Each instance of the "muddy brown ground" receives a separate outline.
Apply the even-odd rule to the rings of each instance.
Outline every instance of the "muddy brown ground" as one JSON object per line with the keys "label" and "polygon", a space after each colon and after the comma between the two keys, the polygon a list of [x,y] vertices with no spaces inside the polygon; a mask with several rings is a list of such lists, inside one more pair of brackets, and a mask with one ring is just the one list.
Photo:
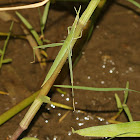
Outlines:
{"label": "muddy brown ground", "polygon": [[[140,62],[139,58],[140,50],[140,12],[136,7],[125,1],[118,0],[112,3],[102,14],[102,17],[95,28],[92,36],[82,53],[82,57],[74,69],[74,85],[93,87],[125,87],[127,81],[130,81],[130,88],[135,90],[140,91]],[[116,92],[96,92],[75,90],[75,96],[76,108],[86,111],[84,113],[74,112],[44,104],[33,121],[28,130],[23,133],[22,137],[29,136],[37,137],[41,140],[80,140],[93,139],[79,136],[71,133],[71,128],[72,126],[75,130],[92,126],[107,124],[109,119],[116,114],[117,110],[114,94]],[[38,64],[31,64],[33,57],[32,49],[27,41],[22,39],[12,38],[9,42],[6,52],[5,58],[12,58],[13,60],[11,64],[3,65],[0,74],[0,91],[9,92],[9,95],[0,95],[0,114],[2,114],[13,106],[39,89],[49,68],[52,63],[47,63],[47,68],[43,71]],[[67,27],[71,25],[74,19],[74,17],[68,7],[63,4],[52,5],[50,10],[45,32],[45,37],[52,42],[60,42],[60,40],[64,40],[67,33]],[[0,127],[0,140],[4,140],[12,135],[28,109],[28,108],[18,114]],[[130,92],[127,104],[131,112],[134,121],[140,121],[140,95],[136,93]],[[18,11],[24,15],[38,32],[40,31],[38,9],[31,9]],[[68,93],[64,96],[57,92],[51,94],[51,100],[53,101],[72,106],[71,90],[62,89]],[[11,22],[5,22],[0,19],[0,32],[8,32]],[[18,34],[24,34],[19,23],[14,23],[13,33]],[[55,57],[59,49],[48,49],[49,59],[53,60]],[[128,120],[125,114],[123,113],[117,120],[123,122],[127,122]],[[69,75],[62,84],[70,84]],[[4,43],[5,38],[1,38],[0,48],[2,48]],[[117,92],[122,101],[123,101],[123,92]],[[65,118],[60,122],[59,121],[64,114],[67,114]],[[15,13],[13,12],[7,12],[16,17]],[[129,138],[121,138],[125,140]],[[59,6],[62,8],[55,8]]]}

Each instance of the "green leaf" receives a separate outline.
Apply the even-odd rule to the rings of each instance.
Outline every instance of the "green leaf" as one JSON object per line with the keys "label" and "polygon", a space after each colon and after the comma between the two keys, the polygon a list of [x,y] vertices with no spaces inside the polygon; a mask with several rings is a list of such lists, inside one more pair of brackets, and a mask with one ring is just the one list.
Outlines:
{"label": "green leaf", "polygon": [[74,131],[73,129],[73,133],[76,133],[82,136],[95,137],[140,137],[140,121],[136,121],[138,122],[131,122],[116,124],[107,125],[97,126],[86,128]]}
{"label": "green leaf", "polygon": [[123,108],[126,114],[127,115],[130,122],[133,122],[133,119],[129,109],[127,105],[125,104],[123,104]]}
{"label": "green leaf", "polygon": [[1,62],[3,63],[6,64],[4,63],[8,63],[12,62],[12,59],[5,59]]}
{"label": "green leaf", "polygon": [[68,88],[72,88],[73,87],[75,89],[87,90],[96,91],[131,91],[135,92],[140,93],[139,91],[129,89],[123,88],[101,88],[89,87],[77,86],[63,85],[54,85],[55,87]]}
{"label": "green leaf", "polygon": [[5,41],[2,53],[0,60],[0,69],[2,66],[5,53],[8,43],[8,42],[10,38],[11,33],[13,26],[14,22],[12,21],[9,31],[8,35]]}
{"label": "green leaf", "polygon": [[118,110],[119,109],[122,109],[122,105],[119,97],[115,92],[115,97],[117,105]]}
{"label": "green leaf", "polygon": [[[125,90],[124,96],[124,100],[123,104],[126,104],[126,102],[128,98],[128,90]],[[129,89],[129,82],[127,81],[126,85],[126,89]]]}
{"label": "green leaf", "polygon": [[25,25],[30,31],[36,40],[38,44],[38,45],[42,45],[43,44],[41,40],[39,39],[39,35],[37,33],[33,28],[29,22],[18,12],[16,12],[16,14]]}
{"label": "green leaf", "polygon": [[45,26],[47,20],[48,14],[50,3],[50,1],[46,4],[43,15],[41,19],[41,30],[42,34],[45,27]]}
{"label": "green leaf", "polygon": [[39,139],[32,137],[28,137],[21,139],[22,140],[39,140]]}
{"label": "green leaf", "polygon": [[62,43],[51,43],[53,44],[42,45],[32,48],[34,49],[41,48],[42,49],[50,47],[54,47],[61,46],[64,44]]}
{"label": "green leaf", "polygon": [[44,95],[40,96],[41,101],[45,103],[50,103],[51,102],[49,97],[47,96],[42,96]]}
{"label": "green leaf", "polygon": [[139,8],[140,8],[140,4],[134,0],[126,0],[128,1]]}

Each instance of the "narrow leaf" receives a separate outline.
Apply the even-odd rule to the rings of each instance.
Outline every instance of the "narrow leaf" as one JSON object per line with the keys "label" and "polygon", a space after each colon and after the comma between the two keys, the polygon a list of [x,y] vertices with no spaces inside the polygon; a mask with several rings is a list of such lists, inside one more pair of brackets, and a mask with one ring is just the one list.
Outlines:
{"label": "narrow leaf", "polygon": [[118,110],[119,109],[122,109],[122,105],[119,97],[115,92],[115,97],[117,105]]}
{"label": "narrow leaf", "polygon": [[22,140],[39,140],[39,139],[32,137],[28,137],[21,139]]}
{"label": "narrow leaf", "polygon": [[62,43],[51,43],[53,44],[42,45],[32,48],[34,49],[41,48],[42,49],[50,47],[54,47],[61,46],[64,44]]}
{"label": "narrow leaf", "polygon": [[2,67],[4,56],[7,46],[9,39],[10,39],[11,31],[13,27],[14,22],[12,22],[10,27],[8,35],[5,41],[2,54],[0,60],[0,69]]}
{"label": "narrow leaf", "polygon": [[25,25],[30,31],[36,40],[38,44],[38,45],[42,45],[43,44],[41,40],[39,39],[39,35],[37,33],[33,28],[29,22],[18,12],[16,12],[16,14]]}
{"label": "narrow leaf", "polygon": [[12,59],[5,59],[1,62],[3,63],[6,64],[4,63],[8,63],[12,62]]}
{"label": "narrow leaf", "polygon": [[128,1],[139,8],[140,8],[140,4],[134,0],[126,0]]}
{"label": "narrow leaf", "polygon": [[41,101],[45,103],[52,104],[55,106],[66,109],[73,110],[73,107],[72,107],[62,104],[50,101],[50,98],[47,96],[42,96],[44,95],[40,96]]}
{"label": "narrow leaf", "polygon": [[50,1],[46,4],[43,15],[41,19],[41,30],[42,34],[45,27],[45,26],[47,20],[48,14],[50,3]]}
{"label": "narrow leaf", "polygon": [[95,137],[116,137],[114,136],[119,137],[140,137],[140,121],[136,121],[138,122],[131,122],[116,124],[107,125],[97,126],[86,128],[75,131],[73,129],[73,133],[76,133],[82,136]]}
{"label": "narrow leaf", "polygon": [[47,96],[42,96],[44,95],[40,96],[40,98],[42,101],[42,102],[46,103],[50,103],[50,98]]}
{"label": "narrow leaf", "polygon": [[68,88],[72,88],[73,87],[75,89],[87,90],[96,91],[131,91],[135,92],[140,93],[140,91],[133,90],[124,88],[102,88],[88,87],[78,86],[64,85],[54,85],[55,87]]}
{"label": "narrow leaf", "polygon": [[[128,96],[128,90],[125,90],[124,96],[124,100],[123,104],[126,104]],[[126,85],[126,89],[129,89],[129,82],[127,82]]]}
{"label": "narrow leaf", "polygon": [[127,105],[125,104],[124,103],[123,107],[126,114],[127,115],[130,122],[133,122],[133,119],[129,109]]}

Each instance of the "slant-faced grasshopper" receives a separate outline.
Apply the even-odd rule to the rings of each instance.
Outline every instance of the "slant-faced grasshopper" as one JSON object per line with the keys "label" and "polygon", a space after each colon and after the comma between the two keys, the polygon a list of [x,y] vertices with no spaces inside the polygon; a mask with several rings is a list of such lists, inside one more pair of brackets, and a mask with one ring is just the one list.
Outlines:
{"label": "slant-faced grasshopper", "polygon": [[[77,14],[74,22],[71,28],[68,28],[68,36],[66,40],[65,39],[64,43],[56,43],[45,45],[40,46],[36,47],[34,47],[34,49],[39,48],[43,48],[50,47],[61,46],[62,44],[62,47],[57,56],[52,66],[51,67],[51,68],[44,81],[42,85],[43,86],[52,75],[59,64],[61,60],[65,54],[68,49],[69,53],[68,57],[69,63],[69,67],[70,71],[71,83],[73,87],[73,77],[72,66],[72,62],[71,55],[72,57],[71,43],[73,40],[78,38],[80,37],[75,37],[75,32],[79,19],[79,15],[81,7],[81,5],[78,11],[76,11]],[[74,98],[74,92],[72,87],[72,95]],[[73,102],[73,107],[74,105],[74,100]],[[74,108],[75,110],[75,107]]]}

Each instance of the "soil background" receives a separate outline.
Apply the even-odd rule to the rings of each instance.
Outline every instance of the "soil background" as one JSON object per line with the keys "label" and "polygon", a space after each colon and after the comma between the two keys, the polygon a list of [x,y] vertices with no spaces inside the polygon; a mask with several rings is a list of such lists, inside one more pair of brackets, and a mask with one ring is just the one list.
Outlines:
{"label": "soil background", "polygon": [[[140,10],[125,0],[114,0],[102,13],[100,20],[97,23],[94,29],[93,34],[89,42],[85,46],[80,60],[75,67],[73,71],[74,75],[74,85],[93,87],[125,87],[128,80],[130,83],[130,88],[135,90],[140,91],[140,62],[139,58],[140,50]],[[87,127],[100,125],[109,124],[108,120],[118,112],[114,95],[115,92],[93,92],[89,91],[75,90],[75,100],[76,108],[85,111],[82,113],[77,111],[75,112],[62,109],[51,105],[43,104],[36,116],[29,127],[29,129],[22,134],[21,138],[27,136],[36,137],[42,140],[79,140],[94,139],[90,138],[82,137],[71,132],[71,127],[76,130]],[[3,65],[0,74],[0,91],[4,91],[10,93],[7,95],[0,95],[0,115],[6,111],[36,91],[39,90],[47,72],[52,64],[51,61],[47,62],[45,70],[41,70],[39,63],[31,64],[33,60],[33,52],[27,40],[18,38],[11,38],[9,42],[8,47],[6,50],[5,58],[12,58],[12,63]],[[74,3],[64,3],[56,3],[51,5],[45,31],[45,38],[52,42],[59,42],[67,37],[67,27],[71,26],[75,18]],[[0,140],[4,140],[12,135],[20,122],[29,108],[26,108],[0,127]],[[132,115],[134,121],[140,121],[140,95],[137,93],[130,92],[127,104]],[[40,26],[38,9],[28,9],[19,11],[32,25],[40,33]],[[71,90],[63,89],[67,94],[63,95],[59,92],[51,93],[50,96],[52,101],[72,106],[72,101]],[[0,32],[8,32],[10,27],[11,21],[5,22],[0,17]],[[60,48],[52,48],[46,50],[50,59],[48,60],[54,60]],[[14,23],[12,33],[17,34],[24,34],[20,26],[21,22],[19,23]],[[19,4],[19,1],[10,0],[6,1],[0,2],[1,6],[8,6],[12,4]],[[69,71],[67,74],[67,78],[61,80],[61,84],[70,84]],[[124,112],[117,120],[123,122],[127,122],[128,120]],[[2,49],[4,43],[5,37],[0,37],[0,49]],[[123,101],[123,92],[117,92],[122,101]],[[14,11],[7,12],[16,18],[17,18]],[[137,139],[135,138],[115,138],[118,139]],[[63,114],[67,116],[63,120],[62,118]],[[79,7],[80,3],[76,3],[76,6]],[[86,7],[83,2],[81,7]],[[41,7],[41,13],[45,7]],[[31,3],[35,1],[27,1]]]}

